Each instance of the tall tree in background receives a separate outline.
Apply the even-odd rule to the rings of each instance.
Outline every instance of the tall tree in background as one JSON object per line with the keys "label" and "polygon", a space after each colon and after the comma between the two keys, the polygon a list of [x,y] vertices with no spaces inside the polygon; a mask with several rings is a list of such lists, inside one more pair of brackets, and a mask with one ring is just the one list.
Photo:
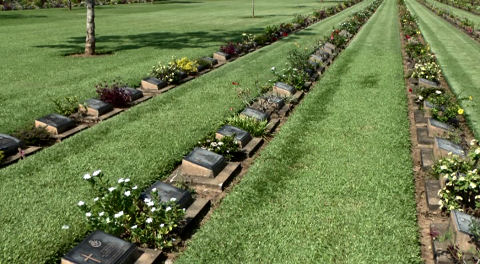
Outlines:
{"label": "tall tree in background", "polygon": [[87,33],[86,35],[85,54],[88,55],[94,55],[95,53],[95,13],[94,15],[95,0],[87,0],[86,3],[87,8],[86,29]]}
{"label": "tall tree in background", "polygon": [[255,17],[255,13],[254,0],[252,0],[252,17],[254,18]]}

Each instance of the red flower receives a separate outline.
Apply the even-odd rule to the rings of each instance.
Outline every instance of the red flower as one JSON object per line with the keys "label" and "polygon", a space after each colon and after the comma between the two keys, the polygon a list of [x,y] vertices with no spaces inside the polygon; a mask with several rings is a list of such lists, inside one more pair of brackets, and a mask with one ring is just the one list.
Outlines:
{"label": "red flower", "polygon": [[333,42],[334,38],[334,37],[332,33],[330,38]]}
{"label": "red flower", "polygon": [[233,111],[233,107],[230,107],[229,110],[232,111]]}
{"label": "red flower", "polygon": [[407,35],[405,35],[405,36],[407,40],[411,38],[411,36]]}
{"label": "red flower", "polygon": [[233,85],[239,85],[239,83],[237,82],[232,82]]}
{"label": "red flower", "polygon": [[283,37],[287,37],[288,35],[288,33],[284,32],[282,34]]}
{"label": "red flower", "polygon": [[412,88],[409,88],[408,92],[409,91],[411,94],[413,92]]}
{"label": "red flower", "polygon": [[278,38],[277,37],[273,37],[272,40],[274,42],[278,40]]}

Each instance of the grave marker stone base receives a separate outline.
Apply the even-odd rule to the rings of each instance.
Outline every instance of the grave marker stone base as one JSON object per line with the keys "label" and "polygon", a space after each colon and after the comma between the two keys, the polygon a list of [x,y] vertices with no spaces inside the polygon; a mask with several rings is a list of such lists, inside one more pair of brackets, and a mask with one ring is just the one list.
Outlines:
{"label": "grave marker stone base", "polygon": [[268,114],[264,112],[250,107],[246,107],[240,114],[242,116],[253,118],[259,121],[264,121],[269,119],[269,118]]}
{"label": "grave marker stone base", "polygon": [[428,134],[432,137],[442,137],[448,135],[449,132],[453,132],[454,128],[448,124],[444,123],[430,117],[427,121]]}
{"label": "grave marker stone base", "polygon": [[88,99],[85,103],[85,104],[87,108],[87,114],[93,116],[98,117],[107,113],[113,110],[113,106],[100,100],[96,99]]}
{"label": "grave marker stone base", "polygon": [[434,143],[434,147],[433,149],[435,158],[437,159],[441,159],[442,158],[447,157],[450,152],[455,155],[457,155],[461,157],[465,157],[465,153],[461,146],[458,145],[448,140],[436,137],[435,138]]}
{"label": "grave marker stone base", "polygon": [[57,114],[54,113],[35,120],[35,126],[38,127],[45,127],[48,132],[55,135],[61,133],[62,133],[74,127],[75,127],[75,121],[67,117]]}
{"label": "grave marker stone base", "polygon": [[241,171],[241,167],[240,163],[236,162],[229,162],[220,173],[213,178],[209,177],[189,175],[185,175],[183,172],[183,168],[174,172],[174,175],[170,181],[171,182],[184,182],[189,184],[196,185],[204,186],[213,190],[219,190],[219,191],[223,190],[234,177]]}
{"label": "grave marker stone base", "polygon": [[182,161],[182,173],[186,175],[193,176],[197,176],[210,178],[214,178],[221,171],[222,171],[226,164],[226,161],[224,157],[220,155],[210,151],[202,149],[197,147],[186,156]]}
{"label": "grave marker stone base", "polygon": [[4,134],[0,134],[0,151],[2,151],[5,157],[8,156],[16,154],[18,152],[18,148],[21,147],[22,144],[20,140],[16,138],[9,135]]}
{"label": "grave marker stone base", "polygon": [[213,59],[216,59],[218,61],[225,62],[231,58],[231,55],[227,54],[223,52],[218,51],[213,54]]}
{"label": "grave marker stone base", "polygon": [[141,86],[143,89],[152,90],[158,90],[166,86],[167,86],[167,82],[153,77],[146,77],[148,78],[144,78],[141,82]]}
{"label": "grave marker stone base", "polygon": [[455,210],[450,212],[449,227],[449,231],[452,232],[455,243],[456,243],[461,251],[466,252],[476,248],[470,237],[472,234],[470,231],[470,226],[471,222],[475,220],[477,221],[480,219],[475,219],[474,217],[459,211]]}
{"label": "grave marker stone base", "polygon": [[294,87],[285,83],[281,82],[276,82],[273,88],[273,92],[276,94],[286,96],[292,96],[296,91]]}
{"label": "grave marker stone base", "polygon": [[81,264],[90,263],[113,264],[132,264],[135,260],[136,254],[136,246],[119,238],[105,233],[101,231],[95,231],[88,236],[62,258],[61,263],[64,264]]}
{"label": "grave marker stone base", "polygon": [[239,128],[230,125],[226,125],[222,127],[221,127],[216,133],[215,137],[219,140],[226,136],[231,136],[235,135],[235,141],[242,147],[246,146],[251,139],[252,139],[251,135],[247,132]]}

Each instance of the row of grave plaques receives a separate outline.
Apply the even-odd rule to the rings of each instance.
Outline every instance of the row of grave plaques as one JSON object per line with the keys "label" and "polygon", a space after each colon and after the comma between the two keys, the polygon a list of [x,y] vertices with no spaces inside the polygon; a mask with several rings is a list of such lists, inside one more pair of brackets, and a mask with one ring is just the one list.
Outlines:
{"label": "row of grave plaques", "polygon": [[[105,233],[101,231],[95,231],[89,235],[79,244],[75,247],[62,258],[62,264],[76,264],[93,263],[116,264],[127,264],[134,263],[138,256],[138,251],[136,246],[119,238]],[[223,156],[213,152],[200,148],[196,148],[182,159],[181,172],[182,175],[190,176],[212,180],[227,170],[226,174],[233,175],[241,166],[237,163],[229,164]],[[161,181],[157,181],[142,194],[143,198],[151,198],[150,193],[153,188],[156,188],[159,195],[160,202],[166,202],[174,198],[181,208],[188,208],[194,201],[189,191],[180,189]],[[215,138],[220,139],[226,136],[234,136],[236,142],[242,147],[247,146],[253,139],[249,133],[239,128],[229,125],[225,125],[216,131]],[[249,118],[253,118],[259,121],[269,120],[269,114],[255,108],[247,107],[241,113],[241,115]],[[295,89],[290,85],[283,83],[276,83],[274,86],[274,93],[286,96],[290,96],[295,93]],[[280,108],[285,104],[284,99],[274,95],[265,98],[268,102],[273,104]],[[62,124],[56,125],[56,127],[69,127],[65,123],[70,123],[64,118],[54,116],[55,121]],[[96,101],[90,101],[91,105],[97,105],[96,109],[99,113],[103,112],[102,109],[107,108],[104,104]],[[228,170],[229,166],[234,168]],[[224,180],[230,176],[228,175]]]}

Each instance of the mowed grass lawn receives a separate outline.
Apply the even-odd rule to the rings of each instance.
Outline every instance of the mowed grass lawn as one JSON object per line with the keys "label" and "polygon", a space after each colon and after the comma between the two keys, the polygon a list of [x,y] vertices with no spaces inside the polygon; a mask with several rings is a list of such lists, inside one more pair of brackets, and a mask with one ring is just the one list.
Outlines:
{"label": "mowed grass lawn", "polygon": [[422,33],[436,55],[443,71],[444,76],[458,98],[473,97],[473,102],[468,101],[462,101],[461,104],[466,110],[466,116],[477,138],[480,136],[480,61],[480,43],[472,39],[466,34],[432,12],[414,0],[407,0],[406,2],[408,7],[417,18]]}
{"label": "mowed grass lawn", "polygon": [[474,22],[476,28],[480,27],[480,15],[477,15],[468,11],[458,8],[439,2],[435,0],[426,0],[429,2],[442,9],[447,10],[452,13],[462,18],[466,18]]}
{"label": "mowed grass lawn", "polygon": [[[217,128],[229,115],[243,108],[242,99],[237,97],[237,86],[232,85],[233,80],[239,82],[241,87],[252,89],[253,96],[259,92],[254,89],[256,80],[263,82],[273,78],[270,70],[271,66],[281,67],[285,64],[288,51],[296,47],[295,42],[302,46],[315,44],[318,39],[328,34],[332,28],[345,20],[347,16],[366,7],[371,1],[367,0],[317,24],[308,29],[239,59],[190,82],[114,117],[22,161],[0,171],[0,263],[41,263],[57,252],[61,248],[70,244],[75,237],[81,237],[86,230],[83,214],[76,208],[77,201],[93,199],[88,186],[81,178],[84,173],[99,169],[104,171],[107,179],[115,180],[121,177],[129,177],[142,188],[154,181],[165,177],[178,162],[192,149],[196,142]],[[70,229],[66,231],[60,228],[64,225],[70,225]]]}
{"label": "mowed grass lawn", "polygon": [[321,3],[316,0],[276,0],[273,7],[270,0],[255,0],[257,18],[251,18],[251,2],[231,0],[189,0],[170,1],[166,0],[151,4],[139,4],[96,7],[96,19],[97,49],[103,51],[114,52],[114,55],[94,58],[83,58],[63,57],[65,53],[82,52],[85,39],[85,8],[75,8],[72,12],[65,9],[33,10],[0,12],[0,48],[1,52],[0,65],[0,133],[11,132],[54,110],[54,105],[50,100],[75,95],[84,100],[95,95],[95,84],[120,78],[131,84],[139,83],[141,78],[147,75],[154,64],[159,61],[167,62],[173,56],[187,56],[192,58],[211,55],[222,44],[229,40],[240,38],[243,32],[260,32],[268,25],[291,21],[294,15],[311,13],[314,9],[338,4],[334,2]]}
{"label": "mowed grass lawn", "polygon": [[186,250],[175,263],[341,263],[364,264],[383,263],[421,263],[417,232],[414,186],[410,153],[409,128],[401,55],[396,1],[386,0],[361,32],[358,37],[337,60],[289,119],[277,136],[262,153],[242,180],[225,199],[209,220],[193,237]]}

